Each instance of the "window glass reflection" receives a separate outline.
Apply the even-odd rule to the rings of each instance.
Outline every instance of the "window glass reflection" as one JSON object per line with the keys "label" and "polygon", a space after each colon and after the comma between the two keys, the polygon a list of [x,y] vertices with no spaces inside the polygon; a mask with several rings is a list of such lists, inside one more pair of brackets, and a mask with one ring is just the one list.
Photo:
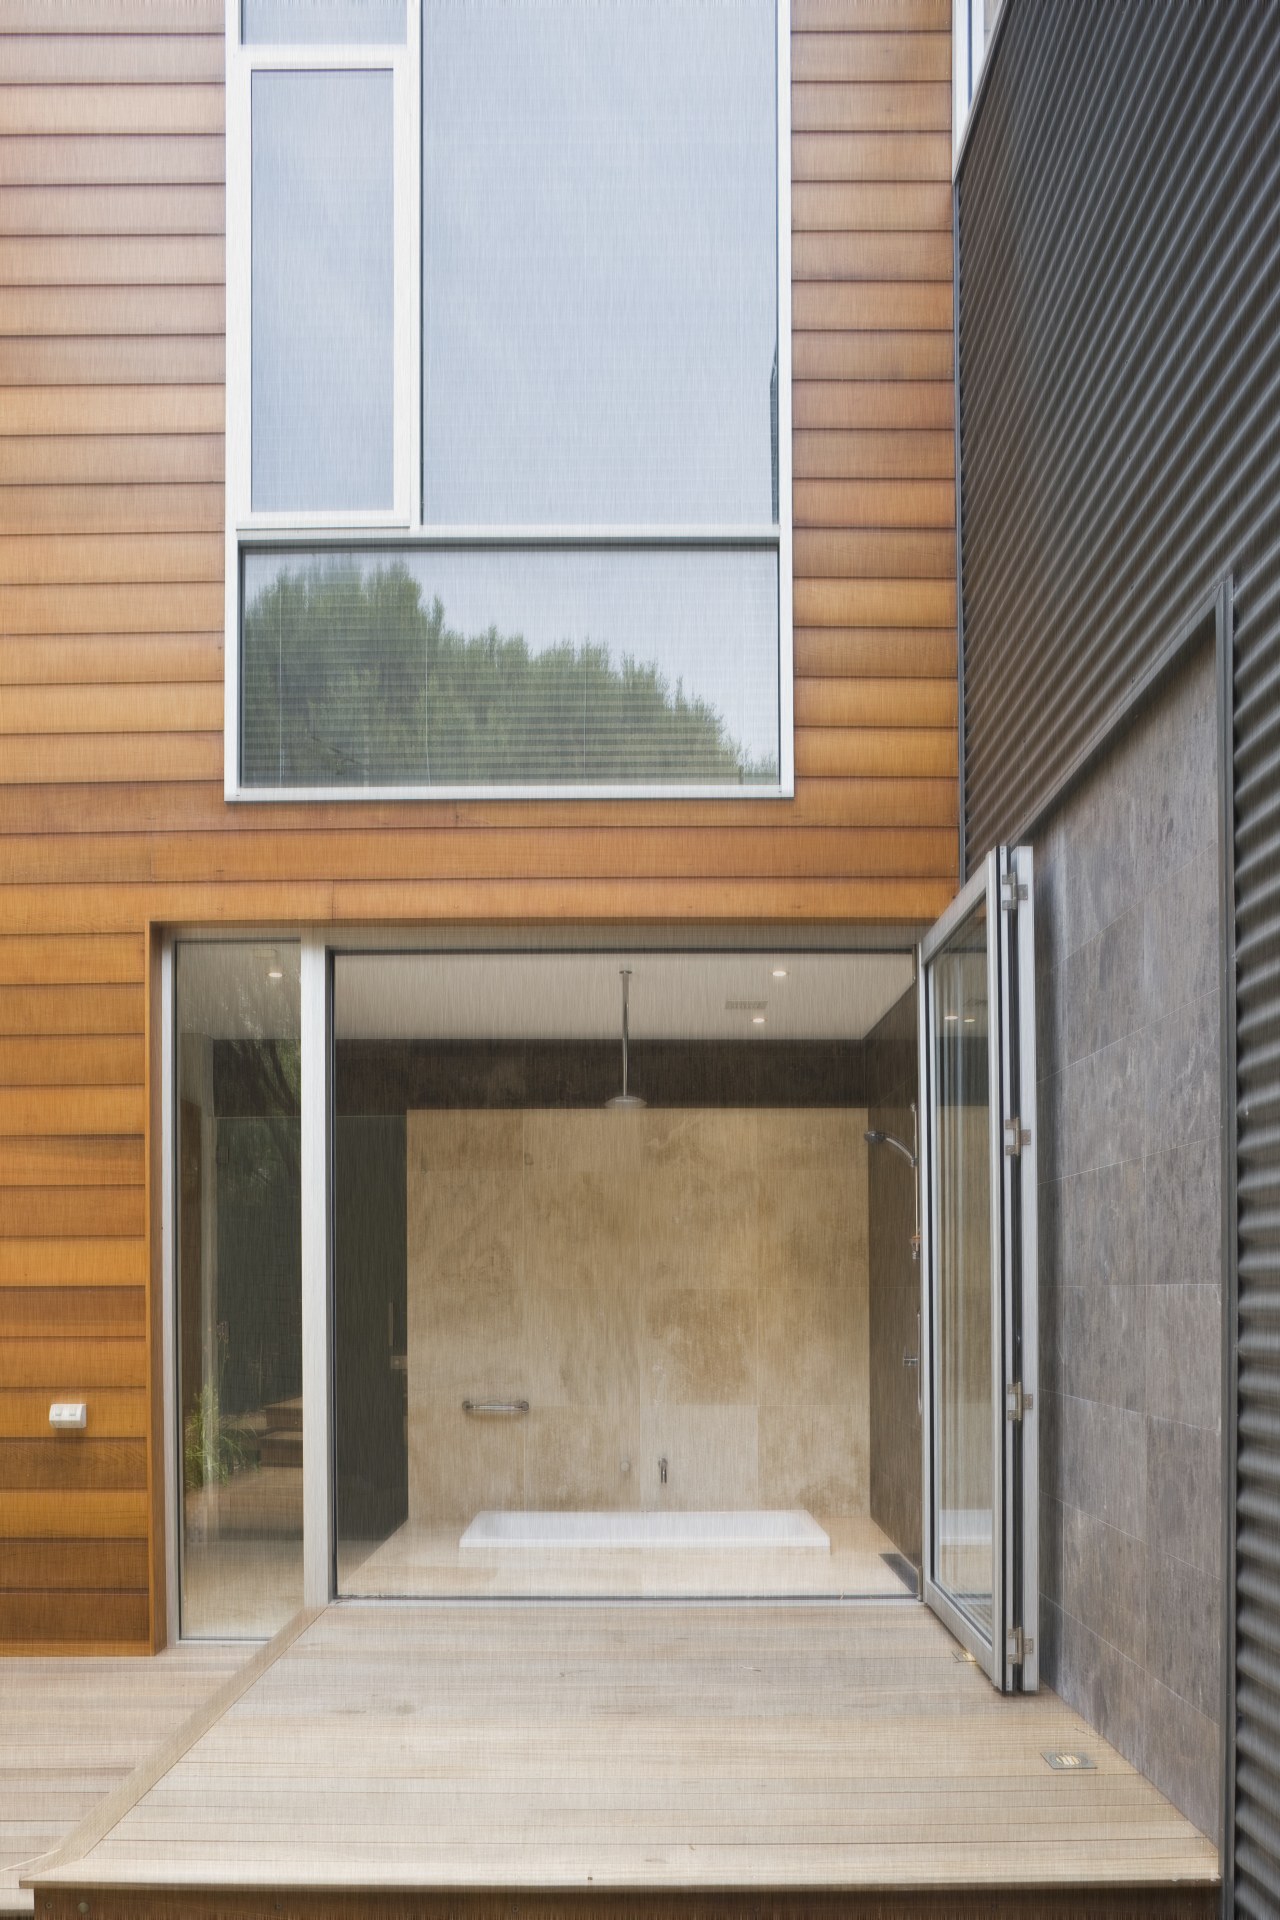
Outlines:
{"label": "window glass reflection", "polygon": [[611,550],[583,548],[252,553],[244,561],[242,662],[244,782],[254,786],[769,785],[778,778],[778,560],[774,550]]}
{"label": "window glass reflection", "polygon": [[302,1603],[302,1472],[299,1039],[300,977],[297,945],[182,942],[176,949],[177,1330],[181,1507],[181,1629],[185,1636],[257,1636],[276,1631]]}

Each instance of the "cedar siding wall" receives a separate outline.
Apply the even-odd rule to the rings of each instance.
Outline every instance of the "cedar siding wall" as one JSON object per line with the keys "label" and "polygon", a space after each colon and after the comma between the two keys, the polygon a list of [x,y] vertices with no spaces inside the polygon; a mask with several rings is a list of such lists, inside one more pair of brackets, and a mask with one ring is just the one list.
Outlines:
{"label": "cedar siding wall", "polygon": [[[148,1647],[164,1637],[150,1459],[154,1236],[148,1214],[148,926],[166,923],[483,919],[893,921],[932,918],[954,891],[957,854],[948,0],[793,0],[796,796],[794,802],[227,806],[223,799],[223,10],[220,0],[0,0],[0,1646]],[[47,1404],[72,1392],[90,1400],[89,1434],[52,1438]]]}

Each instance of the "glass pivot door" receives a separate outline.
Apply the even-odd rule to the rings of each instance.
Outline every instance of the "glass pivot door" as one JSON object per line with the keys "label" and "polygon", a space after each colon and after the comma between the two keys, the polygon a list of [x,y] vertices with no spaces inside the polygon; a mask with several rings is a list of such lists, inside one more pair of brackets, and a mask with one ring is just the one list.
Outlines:
{"label": "glass pivot door", "polygon": [[1031,1691],[1038,1685],[1038,1458],[1036,1088],[1031,848],[996,848],[920,946],[919,977],[922,1240],[922,1389],[924,1480],[924,1598],[1001,1691]]}

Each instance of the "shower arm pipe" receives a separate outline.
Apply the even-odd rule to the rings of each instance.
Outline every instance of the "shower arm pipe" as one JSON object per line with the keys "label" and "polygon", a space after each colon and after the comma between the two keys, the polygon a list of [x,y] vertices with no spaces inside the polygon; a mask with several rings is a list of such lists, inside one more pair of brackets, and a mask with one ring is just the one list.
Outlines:
{"label": "shower arm pipe", "polygon": [[629,985],[631,974],[630,969],[621,969],[623,991],[622,998],[622,1097],[624,1101],[629,1098],[628,1076],[629,1054]]}
{"label": "shower arm pipe", "polygon": [[910,1107],[912,1118],[914,1151],[893,1136],[881,1129],[868,1129],[864,1136],[869,1144],[886,1145],[892,1148],[907,1160],[915,1176],[913,1180],[913,1201],[914,1229],[910,1242],[913,1261],[919,1259],[921,1244],[919,1209],[920,1204],[918,1170],[918,1118],[916,1102],[911,1102]]}

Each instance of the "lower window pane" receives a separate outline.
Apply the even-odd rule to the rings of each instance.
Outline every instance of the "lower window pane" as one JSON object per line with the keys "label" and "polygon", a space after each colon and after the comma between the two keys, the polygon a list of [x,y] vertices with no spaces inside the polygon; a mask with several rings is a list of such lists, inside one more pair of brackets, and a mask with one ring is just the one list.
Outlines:
{"label": "lower window pane", "polygon": [[248,787],[774,787],[779,777],[778,557],[773,549],[474,549],[250,552],[242,559],[242,781]]}
{"label": "lower window pane", "polygon": [[182,942],[176,950],[177,1312],[180,1455],[181,1625],[184,1636],[261,1636],[283,1625],[302,1604],[302,1475],[299,1032],[300,996],[299,948],[293,944]]}

